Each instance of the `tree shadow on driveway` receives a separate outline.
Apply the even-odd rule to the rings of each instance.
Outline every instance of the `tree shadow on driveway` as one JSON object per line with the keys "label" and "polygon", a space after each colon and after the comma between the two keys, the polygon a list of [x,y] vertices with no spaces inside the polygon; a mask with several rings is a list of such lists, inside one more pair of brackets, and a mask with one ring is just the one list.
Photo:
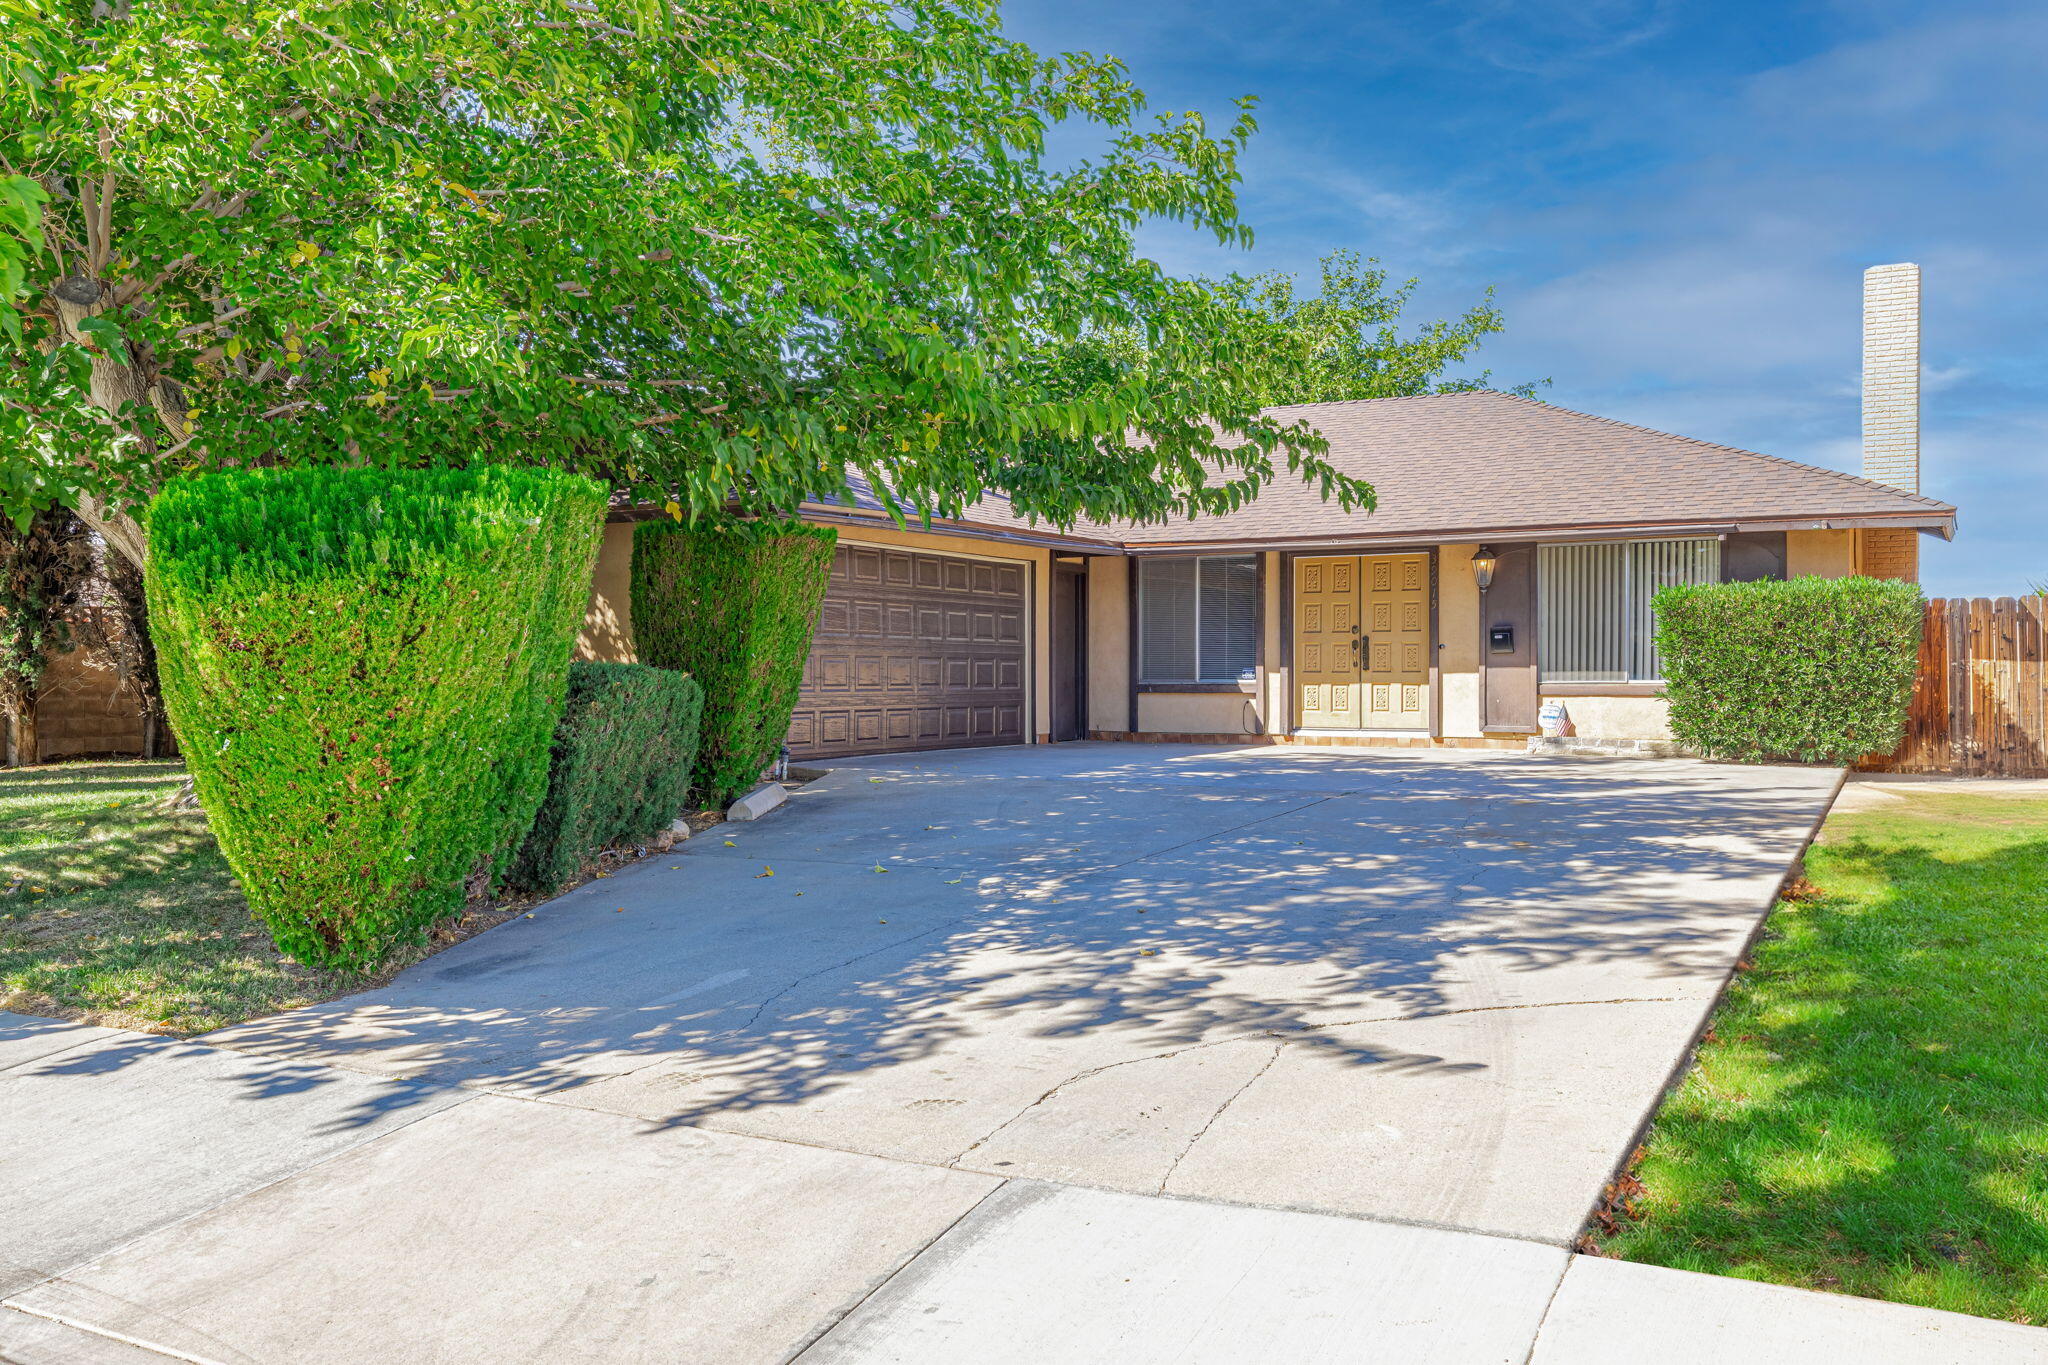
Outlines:
{"label": "tree shadow on driveway", "polygon": [[1587,1089],[1598,1117],[1586,1150],[1625,1144],[1756,925],[1834,785],[1833,772],[1624,762],[1192,752],[1136,755],[1095,745],[852,764],[797,794],[789,813],[592,885],[410,971],[382,990],[211,1034],[221,1046],[445,1083],[456,1082],[641,1116],[941,1163],[961,1161],[1029,1113],[1048,1156],[1087,1167],[1090,1147],[1147,1142],[1144,1170],[1174,1170],[1196,1138],[1226,1138],[1225,1109],[1249,1115],[1299,1085],[1277,1118],[1351,1095],[1360,1123],[1416,1096],[1448,1108],[1440,1141],[1501,1141],[1492,1107],[1524,1105],[1539,1126],[1555,1096]]}

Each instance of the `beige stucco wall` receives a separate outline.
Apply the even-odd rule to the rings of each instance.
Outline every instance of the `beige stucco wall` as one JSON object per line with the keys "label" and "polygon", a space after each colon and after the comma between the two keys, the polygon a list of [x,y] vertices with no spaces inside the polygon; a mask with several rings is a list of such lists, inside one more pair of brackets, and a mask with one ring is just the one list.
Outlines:
{"label": "beige stucco wall", "polygon": [[1559,700],[1567,707],[1576,736],[1600,739],[1669,739],[1668,704],[1661,696],[1555,696],[1544,691],[1544,701]]}
{"label": "beige stucco wall", "polygon": [[608,523],[605,528],[584,621],[575,646],[574,658],[603,662],[637,662],[631,624],[630,591],[633,523]]}
{"label": "beige stucco wall", "polygon": [[1260,733],[1259,704],[1255,694],[1241,693],[1144,693],[1139,696],[1139,731],[1150,733],[1177,733],[1233,735],[1254,735]]}
{"label": "beige stucco wall", "polygon": [[1103,556],[1089,559],[1086,656],[1087,662],[1088,730],[1122,732],[1130,727],[1129,705],[1130,659],[1129,559]]}
{"label": "beige stucco wall", "polygon": [[1786,533],[1787,555],[1786,572],[1788,577],[1812,575],[1830,578],[1844,577],[1856,573],[1856,532],[1847,530],[1794,530]]}
{"label": "beige stucco wall", "polygon": [[1440,676],[1441,734],[1453,737],[1479,737],[1483,731],[1480,680],[1481,601],[1469,564],[1478,546],[1470,543],[1452,543],[1439,547],[1438,576],[1438,648],[1436,652]]}

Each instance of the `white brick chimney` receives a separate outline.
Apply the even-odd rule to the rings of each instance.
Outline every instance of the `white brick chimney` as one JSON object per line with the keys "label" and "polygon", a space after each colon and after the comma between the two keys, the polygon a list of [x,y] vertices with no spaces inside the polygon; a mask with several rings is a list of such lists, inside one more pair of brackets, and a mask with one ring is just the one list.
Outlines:
{"label": "white brick chimney", "polygon": [[1910,492],[1920,492],[1920,268],[1911,262],[1872,266],[1865,271],[1863,300],[1862,471],[1866,479]]}

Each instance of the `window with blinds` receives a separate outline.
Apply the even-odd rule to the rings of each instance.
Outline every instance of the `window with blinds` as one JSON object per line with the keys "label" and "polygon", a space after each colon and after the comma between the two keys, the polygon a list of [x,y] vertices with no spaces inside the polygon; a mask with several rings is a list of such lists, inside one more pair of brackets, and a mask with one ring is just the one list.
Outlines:
{"label": "window with blinds", "polygon": [[1553,545],[1540,546],[1538,571],[1540,671],[1547,682],[1661,681],[1662,667],[1654,644],[1655,626],[1651,600],[1659,587],[1720,581],[1720,545],[1717,538]]}
{"label": "window with blinds", "polygon": [[1234,682],[1255,677],[1259,605],[1257,556],[1209,556],[1190,558],[1147,558],[1138,560],[1138,595],[1141,682]]}

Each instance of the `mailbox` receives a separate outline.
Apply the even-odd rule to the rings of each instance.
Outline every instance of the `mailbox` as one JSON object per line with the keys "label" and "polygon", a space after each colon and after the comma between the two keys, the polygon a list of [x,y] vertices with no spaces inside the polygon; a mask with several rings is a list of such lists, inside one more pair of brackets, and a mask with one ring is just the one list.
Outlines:
{"label": "mailbox", "polygon": [[1491,654],[1511,654],[1515,652],[1515,634],[1513,625],[1495,625],[1489,629],[1489,649]]}

